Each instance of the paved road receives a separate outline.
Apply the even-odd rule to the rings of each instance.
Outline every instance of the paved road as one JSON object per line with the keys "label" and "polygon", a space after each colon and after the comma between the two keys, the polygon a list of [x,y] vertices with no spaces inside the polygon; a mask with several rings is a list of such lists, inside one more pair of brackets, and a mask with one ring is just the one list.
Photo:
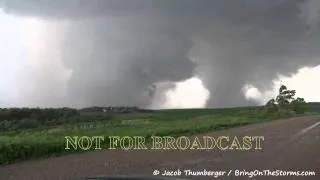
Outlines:
{"label": "paved road", "polygon": [[[86,176],[127,174],[144,175],[152,176],[153,170],[157,169],[161,171],[165,170],[201,170],[205,169],[208,171],[218,170],[225,171],[233,170],[230,177],[225,177],[220,179],[242,179],[234,176],[234,170],[273,170],[310,171],[315,171],[317,176],[301,177],[255,177],[251,179],[320,179],[320,116],[313,116],[311,117],[302,117],[275,121],[263,124],[257,124],[221,131],[197,135],[198,137],[206,135],[215,137],[220,136],[265,136],[262,146],[263,150],[259,151],[221,151],[217,150],[205,151],[154,151],[150,150],[138,151],[102,151],[71,155],[60,157],[34,161],[31,161],[0,167],[0,179],[7,180],[64,180],[75,179]],[[211,177],[190,177],[187,179],[215,179]],[[249,179],[246,175],[243,179]]]}

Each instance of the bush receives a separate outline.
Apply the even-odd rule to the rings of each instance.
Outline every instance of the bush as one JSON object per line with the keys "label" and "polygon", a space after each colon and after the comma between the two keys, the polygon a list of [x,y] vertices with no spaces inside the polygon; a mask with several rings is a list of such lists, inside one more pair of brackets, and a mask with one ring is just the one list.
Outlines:
{"label": "bush", "polygon": [[303,98],[298,98],[294,100],[293,100],[291,104],[291,109],[298,114],[305,114],[307,110],[307,104]]}
{"label": "bush", "polygon": [[4,120],[2,121],[0,121],[0,131],[2,131],[11,130],[13,122],[12,121]]}

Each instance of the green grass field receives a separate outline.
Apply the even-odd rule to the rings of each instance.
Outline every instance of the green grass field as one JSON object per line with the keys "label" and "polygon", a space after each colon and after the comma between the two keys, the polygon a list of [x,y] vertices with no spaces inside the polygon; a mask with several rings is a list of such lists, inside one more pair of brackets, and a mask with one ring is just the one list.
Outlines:
{"label": "green grass field", "polygon": [[18,130],[14,131],[0,133],[0,164],[9,164],[24,160],[60,155],[73,152],[66,152],[65,147],[65,136],[143,136],[147,137],[152,135],[163,136],[167,135],[171,136],[190,135],[215,130],[219,130],[244,125],[269,121],[287,117],[293,115],[281,115],[279,114],[267,115],[263,113],[257,107],[247,107],[243,108],[211,109],[195,109],[173,110],[160,110],[153,113],[137,114],[115,115],[111,120],[101,121],[96,121],[92,119],[88,122],[75,123],[56,126],[44,127],[33,129]]}

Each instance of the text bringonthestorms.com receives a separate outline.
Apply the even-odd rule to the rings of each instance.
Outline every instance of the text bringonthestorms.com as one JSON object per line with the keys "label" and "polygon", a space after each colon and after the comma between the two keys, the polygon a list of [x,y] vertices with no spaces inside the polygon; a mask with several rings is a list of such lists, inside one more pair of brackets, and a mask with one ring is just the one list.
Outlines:
{"label": "text bringonthestorms.com", "polygon": [[158,176],[156,175],[167,176],[211,176],[215,178],[217,178],[223,176],[245,177],[251,178],[261,176],[271,176],[275,177],[288,176],[316,176],[316,175],[315,171],[290,171],[275,169],[277,170],[249,170],[241,169],[243,170],[236,169],[234,170],[230,169],[226,171],[220,170],[205,170],[207,169],[199,170],[193,170],[187,169],[183,170],[177,169],[175,170],[155,170],[153,171],[153,175]]}
{"label": "text bringonthestorms.com", "polygon": [[112,150],[116,149],[129,150],[145,150],[147,149],[160,150],[219,150],[223,151],[230,150],[262,150],[262,144],[264,140],[264,136],[250,136],[238,137],[222,136],[214,137],[210,136],[194,137],[192,138],[184,136],[177,137],[165,136],[152,136],[148,138],[141,136],[109,136],[106,138],[103,136],[65,136],[65,150],[95,150],[108,149]]}

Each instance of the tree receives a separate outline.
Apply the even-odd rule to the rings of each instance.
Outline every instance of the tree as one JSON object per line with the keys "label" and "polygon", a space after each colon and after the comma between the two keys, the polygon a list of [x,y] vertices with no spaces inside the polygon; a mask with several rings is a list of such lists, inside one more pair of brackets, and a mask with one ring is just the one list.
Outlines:
{"label": "tree", "polygon": [[306,103],[304,99],[299,97],[296,99],[293,97],[296,95],[296,91],[294,90],[288,90],[286,86],[282,85],[281,86],[279,89],[279,93],[276,98],[277,99],[272,99],[267,102],[266,105],[265,105],[269,113],[271,110],[272,112],[276,111],[279,112],[284,110],[287,114],[288,113],[291,111],[293,111],[298,114],[303,114],[305,113],[307,109],[306,107]]}
{"label": "tree", "polygon": [[288,90],[286,86],[282,85],[279,90],[279,95],[276,97],[276,101],[278,105],[284,107],[290,104],[291,101],[294,100],[294,95],[295,97],[296,91],[294,90]]}
{"label": "tree", "polygon": [[278,111],[278,107],[276,103],[275,99],[270,99],[266,104],[265,106],[266,108],[267,113],[274,113]]}

